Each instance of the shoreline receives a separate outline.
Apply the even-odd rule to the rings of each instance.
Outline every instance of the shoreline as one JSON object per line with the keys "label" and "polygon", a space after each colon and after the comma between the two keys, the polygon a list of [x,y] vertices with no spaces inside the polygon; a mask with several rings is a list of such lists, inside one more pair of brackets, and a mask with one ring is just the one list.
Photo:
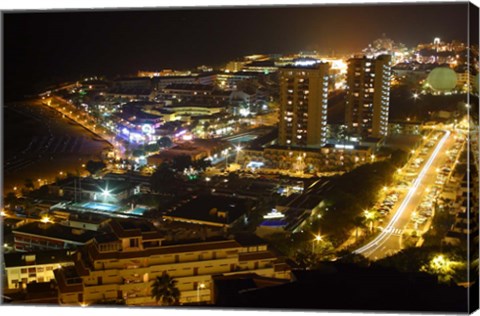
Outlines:
{"label": "shoreline", "polygon": [[[34,129],[30,142],[19,148],[15,148],[15,153],[10,153],[9,158],[16,157],[4,162],[4,170],[2,180],[4,194],[11,192],[19,192],[24,186],[27,179],[32,179],[36,188],[56,180],[65,176],[69,173],[83,175],[88,173],[83,166],[89,160],[102,159],[104,151],[111,148],[112,144],[90,130],[70,119],[64,121],[61,114],[56,110],[42,104],[42,100],[30,98],[22,102],[10,102],[5,104],[4,108],[16,107],[14,111],[30,119],[15,125],[11,128],[5,130],[4,138],[13,137],[18,130],[29,124],[35,124]],[[48,129],[48,133],[43,132]]]}

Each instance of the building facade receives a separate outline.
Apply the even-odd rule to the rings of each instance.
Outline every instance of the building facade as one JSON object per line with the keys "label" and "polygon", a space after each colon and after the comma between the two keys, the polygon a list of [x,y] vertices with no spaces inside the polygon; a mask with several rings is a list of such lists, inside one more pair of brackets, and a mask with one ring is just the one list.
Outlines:
{"label": "building facade", "polygon": [[387,135],[388,131],[388,122],[391,72],[391,59],[390,55],[381,55],[374,59],[364,57],[352,58],[348,60],[347,85],[345,120],[350,135],[365,138],[381,138]]}
{"label": "building facade", "polygon": [[27,253],[12,253],[4,254],[5,275],[7,283],[6,284],[8,289],[20,289],[25,288],[28,283],[35,282],[39,283],[48,282],[54,278],[53,270],[59,268],[73,265],[73,262],[70,256],[73,251],[67,250],[51,250],[49,251]]}
{"label": "building facade", "polygon": [[66,249],[72,249],[84,245],[95,237],[98,233],[94,231],[90,231],[66,226],[55,223],[49,223],[33,222],[17,228],[13,230],[14,242],[14,249],[18,252],[25,252],[43,250]]}
{"label": "building facade", "polygon": [[268,250],[266,243],[246,243],[231,239],[224,240],[169,244],[154,228],[150,229],[145,224],[135,228],[131,222],[111,221],[112,233],[95,239],[95,241],[78,251],[73,257],[74,267],[54,270],[59,292],[59,304],[64,305],[86,305],[105,300],[124,299],[127,305],[157,305],[151,295],[152,282],[165,271],[177,281],[176,287],[181,291],[180,303],[210,302],[212,298],[211,293],[213,275],[228,275],[244,273],[255,273],[261,276],[290,279],[290,269]]}
{"label": "building facade", "polygon": [[373,162],[375,159],[372,148],[368,146],[352,145],[342,145],[340,144],[334,145],[329,144],[319,149],[312,149],[290,148],[273,146],[262,149],[243,149],[240,163],[247,165],[252,162],[262,162],[265,168],[278,169],[286,169],[298,172],[308,171],[311,172],[320,172],[346,170],[350,170],[363,164]]}
{"label": "building facade", "polygon": [[306,147],[320,147],[326,144],[327,120],[328,81],[329,63],[318,63],[318,64],[307,66],[287,66],[280,69],[280,106],[279,129],[279,146]]}

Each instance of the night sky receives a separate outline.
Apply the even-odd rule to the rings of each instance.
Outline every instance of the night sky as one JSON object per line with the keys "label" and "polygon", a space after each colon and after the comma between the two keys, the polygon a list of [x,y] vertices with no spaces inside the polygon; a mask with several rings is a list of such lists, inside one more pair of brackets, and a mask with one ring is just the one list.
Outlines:
{"label": "night sky", "polygon": [[388,37],[411,46],[421,42],[429,42],[437,36],[448,41],[454,39],[466,41],[467,33],[467,2],[451,4],[388,5],[337,5],[306,7],[267,7],[251,9],[226,9],[111,11],[4,13],[4,86],[7,100],[45,84],[78,78],[83,75],[103,74],[110,75],[134,73],[138,70],[159,70],[165,68],[188,68],[203,64],[218,65],[235,58],[254,53],[285,53],[308,49],[315,49],[321,52],[352,52],[360,50],[373,40],[385,33]]}

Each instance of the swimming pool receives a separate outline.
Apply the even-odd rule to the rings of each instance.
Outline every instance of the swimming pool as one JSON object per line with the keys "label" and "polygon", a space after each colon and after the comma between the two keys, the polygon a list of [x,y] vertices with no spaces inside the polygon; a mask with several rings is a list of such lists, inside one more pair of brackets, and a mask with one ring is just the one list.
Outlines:
{"label": "swimming pool", "polygon": [[87,202],[87,203],[82,204],[82,207],[94,210],[105,211],[110,212],[114,212],[120,209],[120,207],[116,205],[104,203],[91,202]]}
{"label": "swimming pool", "polygon": [[149,210],[147,208],[139,207],[138,207],[128,212],[128,214],[141,215],[143,215],[145,211]]}

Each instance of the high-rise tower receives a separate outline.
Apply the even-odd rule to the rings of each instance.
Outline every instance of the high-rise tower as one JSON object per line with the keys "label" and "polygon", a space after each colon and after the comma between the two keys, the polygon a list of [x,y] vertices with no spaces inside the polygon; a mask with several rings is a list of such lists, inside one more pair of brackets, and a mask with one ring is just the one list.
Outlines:
{"label": "high-rise tower", "polygon": [[302,147],[320,147],[326,144],[327,114],[328,86],[328,79],[329,63],[318,63],[306,66],[294,65],[281,68],[279,72],[280,76],[280,102],[279,145],[283,146]]}
{"label": "high-rise tower", "polygon": [[352,58],[348,60],[347,89],[345,119],[350,136],[358,136],[364,139],[369,137],[380,138],[387,135],[390,91],[391,65],[391,55],[381,55],[374,59],[364,57],[360,58]]}

